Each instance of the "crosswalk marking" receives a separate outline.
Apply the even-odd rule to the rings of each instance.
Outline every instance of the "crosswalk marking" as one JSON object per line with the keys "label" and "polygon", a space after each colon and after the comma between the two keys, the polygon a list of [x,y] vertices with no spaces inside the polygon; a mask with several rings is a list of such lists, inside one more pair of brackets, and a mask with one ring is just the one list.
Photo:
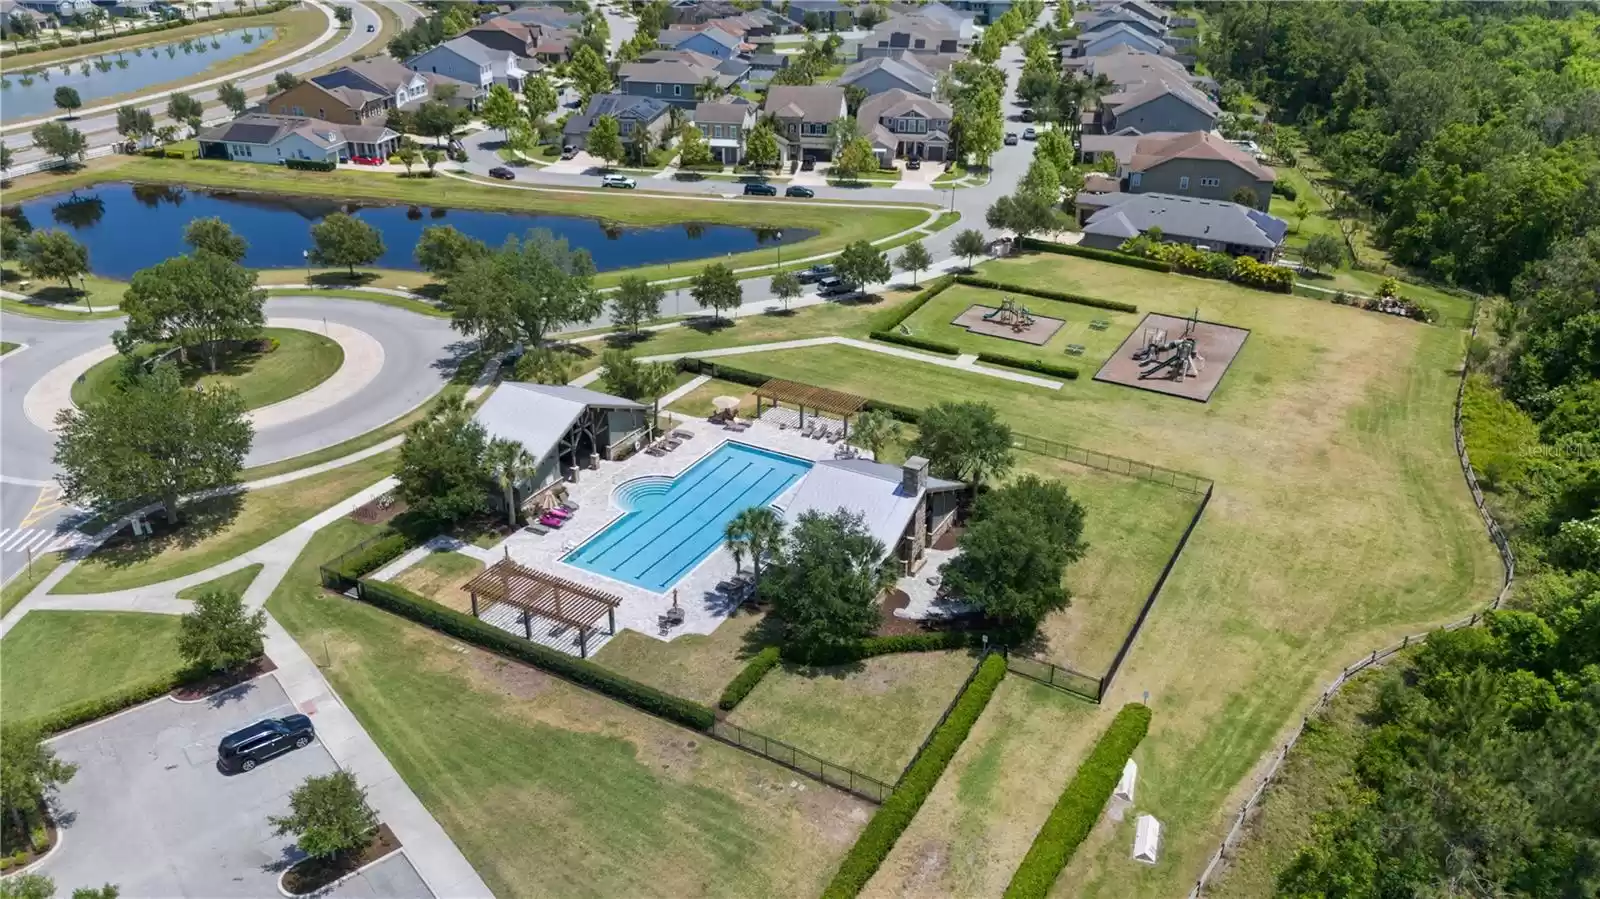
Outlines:
{"label": "crosswalk marking", "polygon": [[18,524],[22,527],[29,527],[62,507],[60,488],[54,484],[40,489],[38,496],[29,512]]}
{"label": "crosswalk marking", "polygon": [[58,532],[53,529],[25,528],[0,528],[0,552],[31,552],[35,555],[69,548],[81,542],[85,537],[81,532],[74,530]]}

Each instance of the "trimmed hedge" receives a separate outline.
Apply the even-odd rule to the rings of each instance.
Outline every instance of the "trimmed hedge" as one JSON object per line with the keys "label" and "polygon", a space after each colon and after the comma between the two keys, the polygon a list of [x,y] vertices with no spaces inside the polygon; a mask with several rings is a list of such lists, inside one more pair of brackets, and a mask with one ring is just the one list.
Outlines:
{"label": "trimmed hedge", "polygon": [[896,331],[873,331],[869,336],[873,339],[952,356],[960,356],[960,350],[953,345],[941,342],[903,334]]}
{"label": "trimmed hedge", "polygon": [[1064,790],[1012,878],[1004,895],[1009,899],[1044,899],[1080,843],[1087,837],[1120,779],[1126,762],[1148,731],[1152,711],[1141,703],[1130,703],[1122,708]]}
{"label": "trimmed hedge", "polygon": [[1133,313],[1139,311],[1137,306],[1123,302],[1039,289],[1011,284],[973,276],[962,275],[956,277],[956,281],[964,285],[1015,293],[1113,311]]}
{"label": "trimmed hedge", "polygon": [[853,662],[877,656],[904,653],[941,651],[982,648],[984,636],[990,637],[990,644],[996,646],[1014,645],[1026,638],[1027,634],[998,631],[992,632],[968,631],[932,631],[919,633],[864,638],[852,644],[821,654],[802,655],[792,651],[784,653],[790,662],[814,665],[832,665]]}
{"label": "trimmed hedge", "polygon": [[920,424],[921,410],[879,400],[868,398],[865,409],[885,412],[898,420],[914,425]]}
{"label": "trimmed hedge", "polygon": [[363,580],[357,595],[362,601],[485,649],[529,664],[649,713],[701,731],[708,731],[714,724],[714,713],[710,708],[634,681],[592,663],[525,640],[467,614],[453,610],[392,584]]}
{"label": "trimmed hedge", "polygon": [[1042,252],[1074,256],[1166,273],[1171,273],[1172,267],[1164,262],[1145,258],[1115,251],[1043,241],[1035,238],[1024,238],[1018,245],[1023,248]]}
{"label": "trimmed hedge", "polygon": [[160,697],[185,684],[205,675],[192,675],[187,671],[180,671],[101,697],[76,703],[27,721],[26,726],[37,730],[44,735],[53,735]]}
{"label": "trimmed hedge", "polygon": [[911,763],[889,796],[874,815],[847,854],[823,894],[823,899],[846,899],[857,896],[880,866],[936,784],[981,714],[1006,673],[1005,658],[997,653],[987,656],[980,664],[980,669],[926,745]]}
{"label": "trimmed hedge", "polygon": [[892,331],[936,296],[957,281],[954,275],[943,275],[933,280],[918,294],[902,306],[887,310],[874,316],[869,323],[870,331]]}
{"label": "trimmed hedge", "polygon": [[722,693],[717,706],[725,711],[732,711],[781,659],[781,649],[776,646],[770,646],[761,650],[729,684]]}
{"label": "trimmed hedge", "polygon": [[1056,365],[1037,359],[1026,359],[985,352],[978,354],[978,360],[982,362],[1059,377],[1072,381],[1079,377],[1079,369],[1064,365]]}
{"label": "trimmed hedge", "polygon": [[338,163],[325,161],[294,159],[284,160],[284,165],[288,168],[294,170],[329,172],[336,170]]}
{"label": "trimmed hedge", "polygon": [[360,578],[392,561],[405,553],[412,545],[411,541],[404,535],[398,532],[390,532],[367,543],[336,559],[337,567],[333,569],[345,577],[354,579]]}

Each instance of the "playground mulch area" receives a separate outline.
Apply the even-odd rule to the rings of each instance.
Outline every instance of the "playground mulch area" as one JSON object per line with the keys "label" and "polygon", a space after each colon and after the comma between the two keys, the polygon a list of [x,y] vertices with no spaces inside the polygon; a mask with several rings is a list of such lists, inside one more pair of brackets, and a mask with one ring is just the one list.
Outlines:
{"label": "playground mulch area", "polygon": [[1198,354],[1204,359],[1204,366],[1197,376],[1172,380],[1164,374],[1144,380],[1139,379],[1143,368],[1131,355],[1145,344],[1147,331],[1164,330],[1168,341],[1182,337],[1190,319],[1153,313],[1147,315],[1096,373],[1094,380],[1117,384],[1207,403],[1241,349],[1250,332],[1246,329],[1204,321],[1197,322],[1193,333]]}
{"label": "playground mulch area", "polygon": [[1012,324],[1001,321],[999,316],[986,320],[985,316],[997,311],[996,307],[974,304],[952,320],[951,324],[965,328],[969,332],[1037,345],[1045,345],[1065,324],[1065,320],[1031,313],[1032,324],[1017,330]]}

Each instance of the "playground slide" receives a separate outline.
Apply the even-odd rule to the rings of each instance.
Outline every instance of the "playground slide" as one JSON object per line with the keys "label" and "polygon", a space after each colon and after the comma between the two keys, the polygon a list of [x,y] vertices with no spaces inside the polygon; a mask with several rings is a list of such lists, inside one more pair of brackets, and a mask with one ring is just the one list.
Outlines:
{"label": "playground slide", "polygon": [[993,319],[1002,314],[1005,310],[1002,308],[992,310],[991,312],[982,316],[983,321],[988,321]]}

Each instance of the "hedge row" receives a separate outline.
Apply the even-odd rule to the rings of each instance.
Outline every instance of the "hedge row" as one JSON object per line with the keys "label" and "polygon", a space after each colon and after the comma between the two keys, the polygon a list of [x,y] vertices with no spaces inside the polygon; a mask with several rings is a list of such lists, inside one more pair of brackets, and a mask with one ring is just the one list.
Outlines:
{"label": "hedge row", "polygon": [[873,331],[869,336],[873,339],[951,356],[960,356],[960,349],[950,344],[903,334],[896,331]]}
{"label": "hedge row", "polygon": [[413,545],[406,536],[398,532],[390,532],[356,548],[334,560],[333,569],[343,576],[353,579],[360,578],[382,567],[405,553]]}
{"label": "hedge row", "polygon": [[1076,380],[1079,376],[1079,370],[1072,366],[1052,364],[1038,359],[1027,359],[985,352],[978,354],[978,361],[1001,366],[1035,372],[1063,378],[1067,380]]}
{"label": "hedge row", "polygon": [[56,734],[162,696],[183,685],[204,676],[182,671],[159,677],[108,695],[76,703],[27,721],[25,726],[46,735]]}
{"label": "hedge row", "polygon": [[1023,248],[1037,251],[1085,258],[1166,273],[1171,273],[1171,266],[1158,260],[1153,260],[1115,251],[1043,241],[1035,238],[1024,238],[1018,245]]}
{"label": "hedge row", "polygon": [[592,663],[525,640],[467,614],[453,610],[392,584],[363,580],[357,596],[365,602],[480,647],[524,662],[583,686],[591,688],[638,709],[702,731],[710,730],[714,723],[714,714],[710,708],[631,680]]}
{"label": "hedge row", "polygon": [[853,643],[821,653],[815,652],[804,655],[791,651],[785,653],[786,659],[800,664],[823,665],[843,664],[877,656],[902,653],[944,651],[984,647],[984,637],[989,637],[989,644],[997,648],[1021,642],[1027,635],[1019,632],[931,631],[918,633],[864,638]]}
{"label": "hedge row", "polygon": [[719,699],[718,706],[725,711],[732,711],[781,659],[781,649],[776,646],[770,646],[763,649],[751,659],[745,667],[725,689]]}
{"label": "hedge row", "polygon": [[1005,658],[997,653],[987,656],[980,664],[980,669],[922,751],[914,759],[889,796],[874,815],[846,856],[823,894],[823,899],[846,899],[857,896],[880,866],[929,794],[983,711],[1006,672]]}
{"label": "hedge row", "polygon": [[956,277],[952,275],[944,275],[933,280],[919,293],[908,302],[898,307],[886,310],[874,316],[870,321],[870,330],[886,332],[893,331],[907,319],[934,298],[956,282]]}
{"label": "hedge row", "polygon": [[[678,371],[696,374],[705,374],[719,379],[754,387],[761,386],[772,379],[767,375],[711,361],[690,357],[682,357],[675,362]],[[864,409],[882,411],[903,422],[914,425],[920,422],[921,410],[868,398]]]}
{"label": "hedge row", "polygon": [[1147,733],[1152,711],[1144,704],[1130,703],[1122,708],[1064,790],[1012,878],[1004,895],[1009,899],[1044,899],[1080,843],[1087,837],[1120,779],[1127,760]]}
{"label": "hedge row", "polygon": [[299,170],[329,172],[336,170],[337,163],[328,161],[289,159],[283,162],[286,167],[293,170]]}
{"label": "hedge row", "polygon": [[973,276],[962,275],[955,278],[957,282],[965,285],[1032,296],[1080,305],[1120,312],[1137,312],[1139,307],[1127,303],[1016,285]]}

